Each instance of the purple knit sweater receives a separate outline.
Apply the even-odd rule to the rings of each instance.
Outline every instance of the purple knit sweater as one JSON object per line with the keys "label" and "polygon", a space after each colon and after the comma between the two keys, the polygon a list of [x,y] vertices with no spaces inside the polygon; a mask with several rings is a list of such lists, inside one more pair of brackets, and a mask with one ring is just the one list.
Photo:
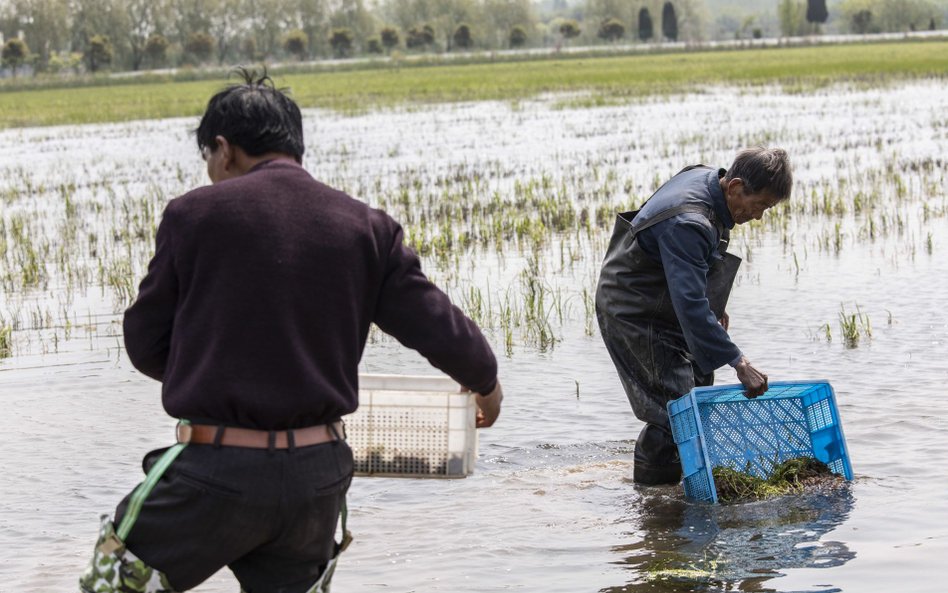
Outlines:
{"label": "purple knit sweater", "polygon": [[163,407],[174,417],[269,430],[301,427],[333,421],[357,409],[357,369],[372,321],[463,385],[478,393],[489,393],[496,384],[497,362],[481,331],[422,273],[417,256],[403,244],[402,228],[386,214],[316,181],[296,163],[279,160],[262,163],[243,176],[192,191],[169,202],[157,231],[156,250],[136,301],[124,314],[125,345],[131,362],[143,373],[162,382]]}

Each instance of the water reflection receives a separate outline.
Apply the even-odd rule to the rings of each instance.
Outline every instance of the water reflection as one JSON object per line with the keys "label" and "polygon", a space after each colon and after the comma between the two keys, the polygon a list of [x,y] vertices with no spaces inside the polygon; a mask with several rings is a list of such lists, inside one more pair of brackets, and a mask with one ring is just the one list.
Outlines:
{"label": "water reflection", "polygon": [[[778,584],[772,580],[781,575],[783,570],[801,568],[828,568],[844,564],[856,556],[844,543],[836,541],[819,541],[821,537],[846,520],[854,506],[851,490],[848,486],[838,490],[779,498],[746,504],[712,505],[684,500],[677,488],[641,488],[630,503],[628,520],[633,529],[629,534],[630,542],[612,548],[624,558],[617,562],[629,568],[630,580],[626,585],[602,589],[600,593],[639,592],[713,592],[725,591],[772,592]],[[840,590],[827,585],[813,591],[827,593]]]}

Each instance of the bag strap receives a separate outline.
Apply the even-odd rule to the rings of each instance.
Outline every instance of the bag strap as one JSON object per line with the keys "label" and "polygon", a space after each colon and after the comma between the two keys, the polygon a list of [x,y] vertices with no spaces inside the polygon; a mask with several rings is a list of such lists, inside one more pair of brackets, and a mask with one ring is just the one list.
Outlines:
{"label": "bag strap", "polygon": [[336,555],[347,549],[353,539],[351,532],[347,528],[347,495],[343,500],[340,513],[340,517],[342,530],[342,537],[341,542],[336,543]]}
{"label": "bag strap", "polygon": [[660,212],[643,224],[638,225],[634,222],[641,210],[621,213],[617,216],[628,226],[628,230],[633,239],[642,231],[680,214],[685,213],[695,213],[706,217],[715,227],[720,237],[718,248],[719,254],[723,256],[728,248],[730,237],[730,231],[721,224],[714,213],[713,207],[699,204],[683,204]]}
{"label": "bag strap", "polygon": [[[186,443],[178,443],[168,449],[150,469],[145,479],[135,490],[132,495],[128,506],[115,534],[124,542],[135,524],[145,501],[160,479],[174,461],[187,445]],[[179,424],[188,424],[187,420],[182,420]]]}
{"label": "bag strap", "polygon": [[644,223],[639,225],[631,221],[630,231],[633,237],[642,231],[664,221],[683,213],[692,213],[699,214],[707,218],[720,230],[720,226],[717,222],[712,207],[698,204],[684,204],[664,210],[660,212]]}

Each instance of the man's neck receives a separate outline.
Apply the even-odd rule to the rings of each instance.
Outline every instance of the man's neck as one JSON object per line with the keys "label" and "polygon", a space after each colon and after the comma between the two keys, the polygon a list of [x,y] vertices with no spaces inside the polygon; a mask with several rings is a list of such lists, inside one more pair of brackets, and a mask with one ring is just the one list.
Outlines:
{"label": "man's neck", "polygon": [[293,156],[283,153],[275,152],[271,152],[260,155],[249,156],[242,150],[238,150],[236,154],[236,165],[241,175],[245,174],[261,163],[272,161],[287,161],[295,164],[299,164]]}

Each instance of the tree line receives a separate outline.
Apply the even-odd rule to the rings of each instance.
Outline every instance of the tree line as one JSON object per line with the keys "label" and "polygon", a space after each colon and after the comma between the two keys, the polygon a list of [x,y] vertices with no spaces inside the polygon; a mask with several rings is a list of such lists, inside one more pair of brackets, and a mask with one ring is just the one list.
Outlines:
{"label": "tree line", "polygon": [[[944,11],[930,0],[843,0],[832,8],[838,23],[836,28],[842,32],[865,34],[939,29]],[[826,0],[779,0],[778,11],[781,36],[796,36],[820,33],[823,26],[831,16]]]}
{"label": "tree line", "polygon": [[[554,10],[541,10],[530,0],[379,0],[370,11],[365,0],[9,0],[0,7],[3,64],[15,74],[26,65],[36,72],[135,70],[194,65],[341,58],[357,55],[461,51],[626,42],[701,41],[710,29],[710,15],[705,0],[585,0],[579,5],[553,0]],[[942,15],[931,0],[843,0],[828,11],[825,0],[771,0],[769,11],[779,19],[779,30],[766,33],[785,36],[815,34],[828,20],[841,32],[865,33],[935,28]],[[744,18],[735,36],[742,37],[755,20],[753,15]],[[753,26],[753,37],[761,37],[765,32],[761,26]]]}
{"label": "tree line", "polygon": [[701,21],[696,9],[702,0],[622,0],[588,0],[586,4],[542,18],[529,0],[383,0],[370,11],[364,0],[12,0],[0,9],[0,34],[4,36],[3,63],[14,70],[29,65],[37,72],[133,70],[208,64],[228,64],[252,61],[303,60],[398,52],[445,52],[485,49],[489,50],[528,47],[557,47],[573,43],[674,40],[699,36],[700,27],[687,25]]}

